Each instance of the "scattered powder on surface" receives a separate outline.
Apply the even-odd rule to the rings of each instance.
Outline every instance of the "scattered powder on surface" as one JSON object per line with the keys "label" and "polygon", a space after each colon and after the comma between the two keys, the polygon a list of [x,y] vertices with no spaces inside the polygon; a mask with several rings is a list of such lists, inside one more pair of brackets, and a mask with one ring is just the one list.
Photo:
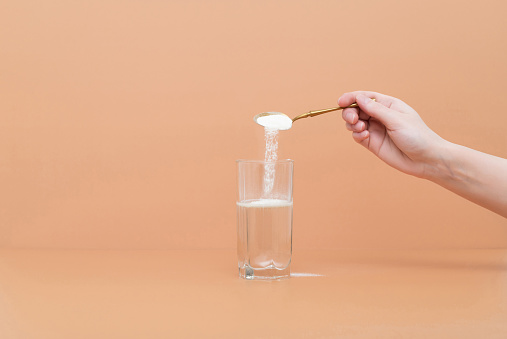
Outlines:
{"label": "scattered powder on surface", "polygon": [[290,276],[293,277],[320,277],[325,275],[310,273],[291,273]]}

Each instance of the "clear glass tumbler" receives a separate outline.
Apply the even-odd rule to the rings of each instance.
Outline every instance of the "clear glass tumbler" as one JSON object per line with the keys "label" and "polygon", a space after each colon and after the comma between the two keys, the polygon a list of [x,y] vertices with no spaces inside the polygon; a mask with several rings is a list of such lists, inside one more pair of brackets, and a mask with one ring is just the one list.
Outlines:
{"label": "clear glass tumbler", "polygon": [[271,162],[244,160],[237,160],[238,176],[237,221],[237,246],[239,273],[240,277],[248,279],[280,279],[290,277],[290,267],[292,251],[292,227],[293,205],[292,195],[293,189],[293,160],[282,160]]}

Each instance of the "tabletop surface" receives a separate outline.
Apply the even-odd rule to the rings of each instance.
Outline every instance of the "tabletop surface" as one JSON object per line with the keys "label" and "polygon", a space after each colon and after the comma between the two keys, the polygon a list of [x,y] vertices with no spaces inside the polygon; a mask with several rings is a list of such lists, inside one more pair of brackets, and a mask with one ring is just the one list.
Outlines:
{"label": "tabletop surface", "polygon": [[272,338],[507,338],[507,249],[475,250],[295,250],[292,260],[292,277],[279,281],[249,281],[238,278],[235,250],[171,250],[147,251],[57,250],[5,250],[0,250],[0,338]]}

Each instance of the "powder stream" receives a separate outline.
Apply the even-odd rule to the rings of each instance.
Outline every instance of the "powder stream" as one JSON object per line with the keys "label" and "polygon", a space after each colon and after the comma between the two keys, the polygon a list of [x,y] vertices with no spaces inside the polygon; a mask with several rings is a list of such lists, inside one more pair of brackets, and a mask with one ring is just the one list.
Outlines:
{"label": "powder stream", "polygon": [[276,129],[265,127],[265,162],[264,185],[264,197],[268,199],[271,195],[273,188],[275,176],[275,163],[278,158],[278,129]]}

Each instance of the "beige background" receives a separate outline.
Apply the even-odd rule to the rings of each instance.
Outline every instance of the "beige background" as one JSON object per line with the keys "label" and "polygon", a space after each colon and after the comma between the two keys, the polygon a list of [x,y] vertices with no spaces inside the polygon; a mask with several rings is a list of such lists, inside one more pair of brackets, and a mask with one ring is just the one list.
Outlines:
{"label": "beige background", "polygon": [[[466,3],[459,1],[113,1],[2,1],[0,14],[0,246],[12,248],[161,249],[235,247],[235,158],[262,159],[263,130],[252,122],[253,114],[270,110],[295,115],[309,110],[334,106],[342,92],[360,89],[373,90],[396,96],[413,106],[437,133],[454,142],[507,158],[505,99],[507,86],[507,6],[503,0]],[[434,185],[396,172],[354,143],[337,113],[297,122],[292,130],[282,133],[280,140],[281,157],[295,159],[294,220],[294,248],[494,248],[507,246],[507,221]]]}

